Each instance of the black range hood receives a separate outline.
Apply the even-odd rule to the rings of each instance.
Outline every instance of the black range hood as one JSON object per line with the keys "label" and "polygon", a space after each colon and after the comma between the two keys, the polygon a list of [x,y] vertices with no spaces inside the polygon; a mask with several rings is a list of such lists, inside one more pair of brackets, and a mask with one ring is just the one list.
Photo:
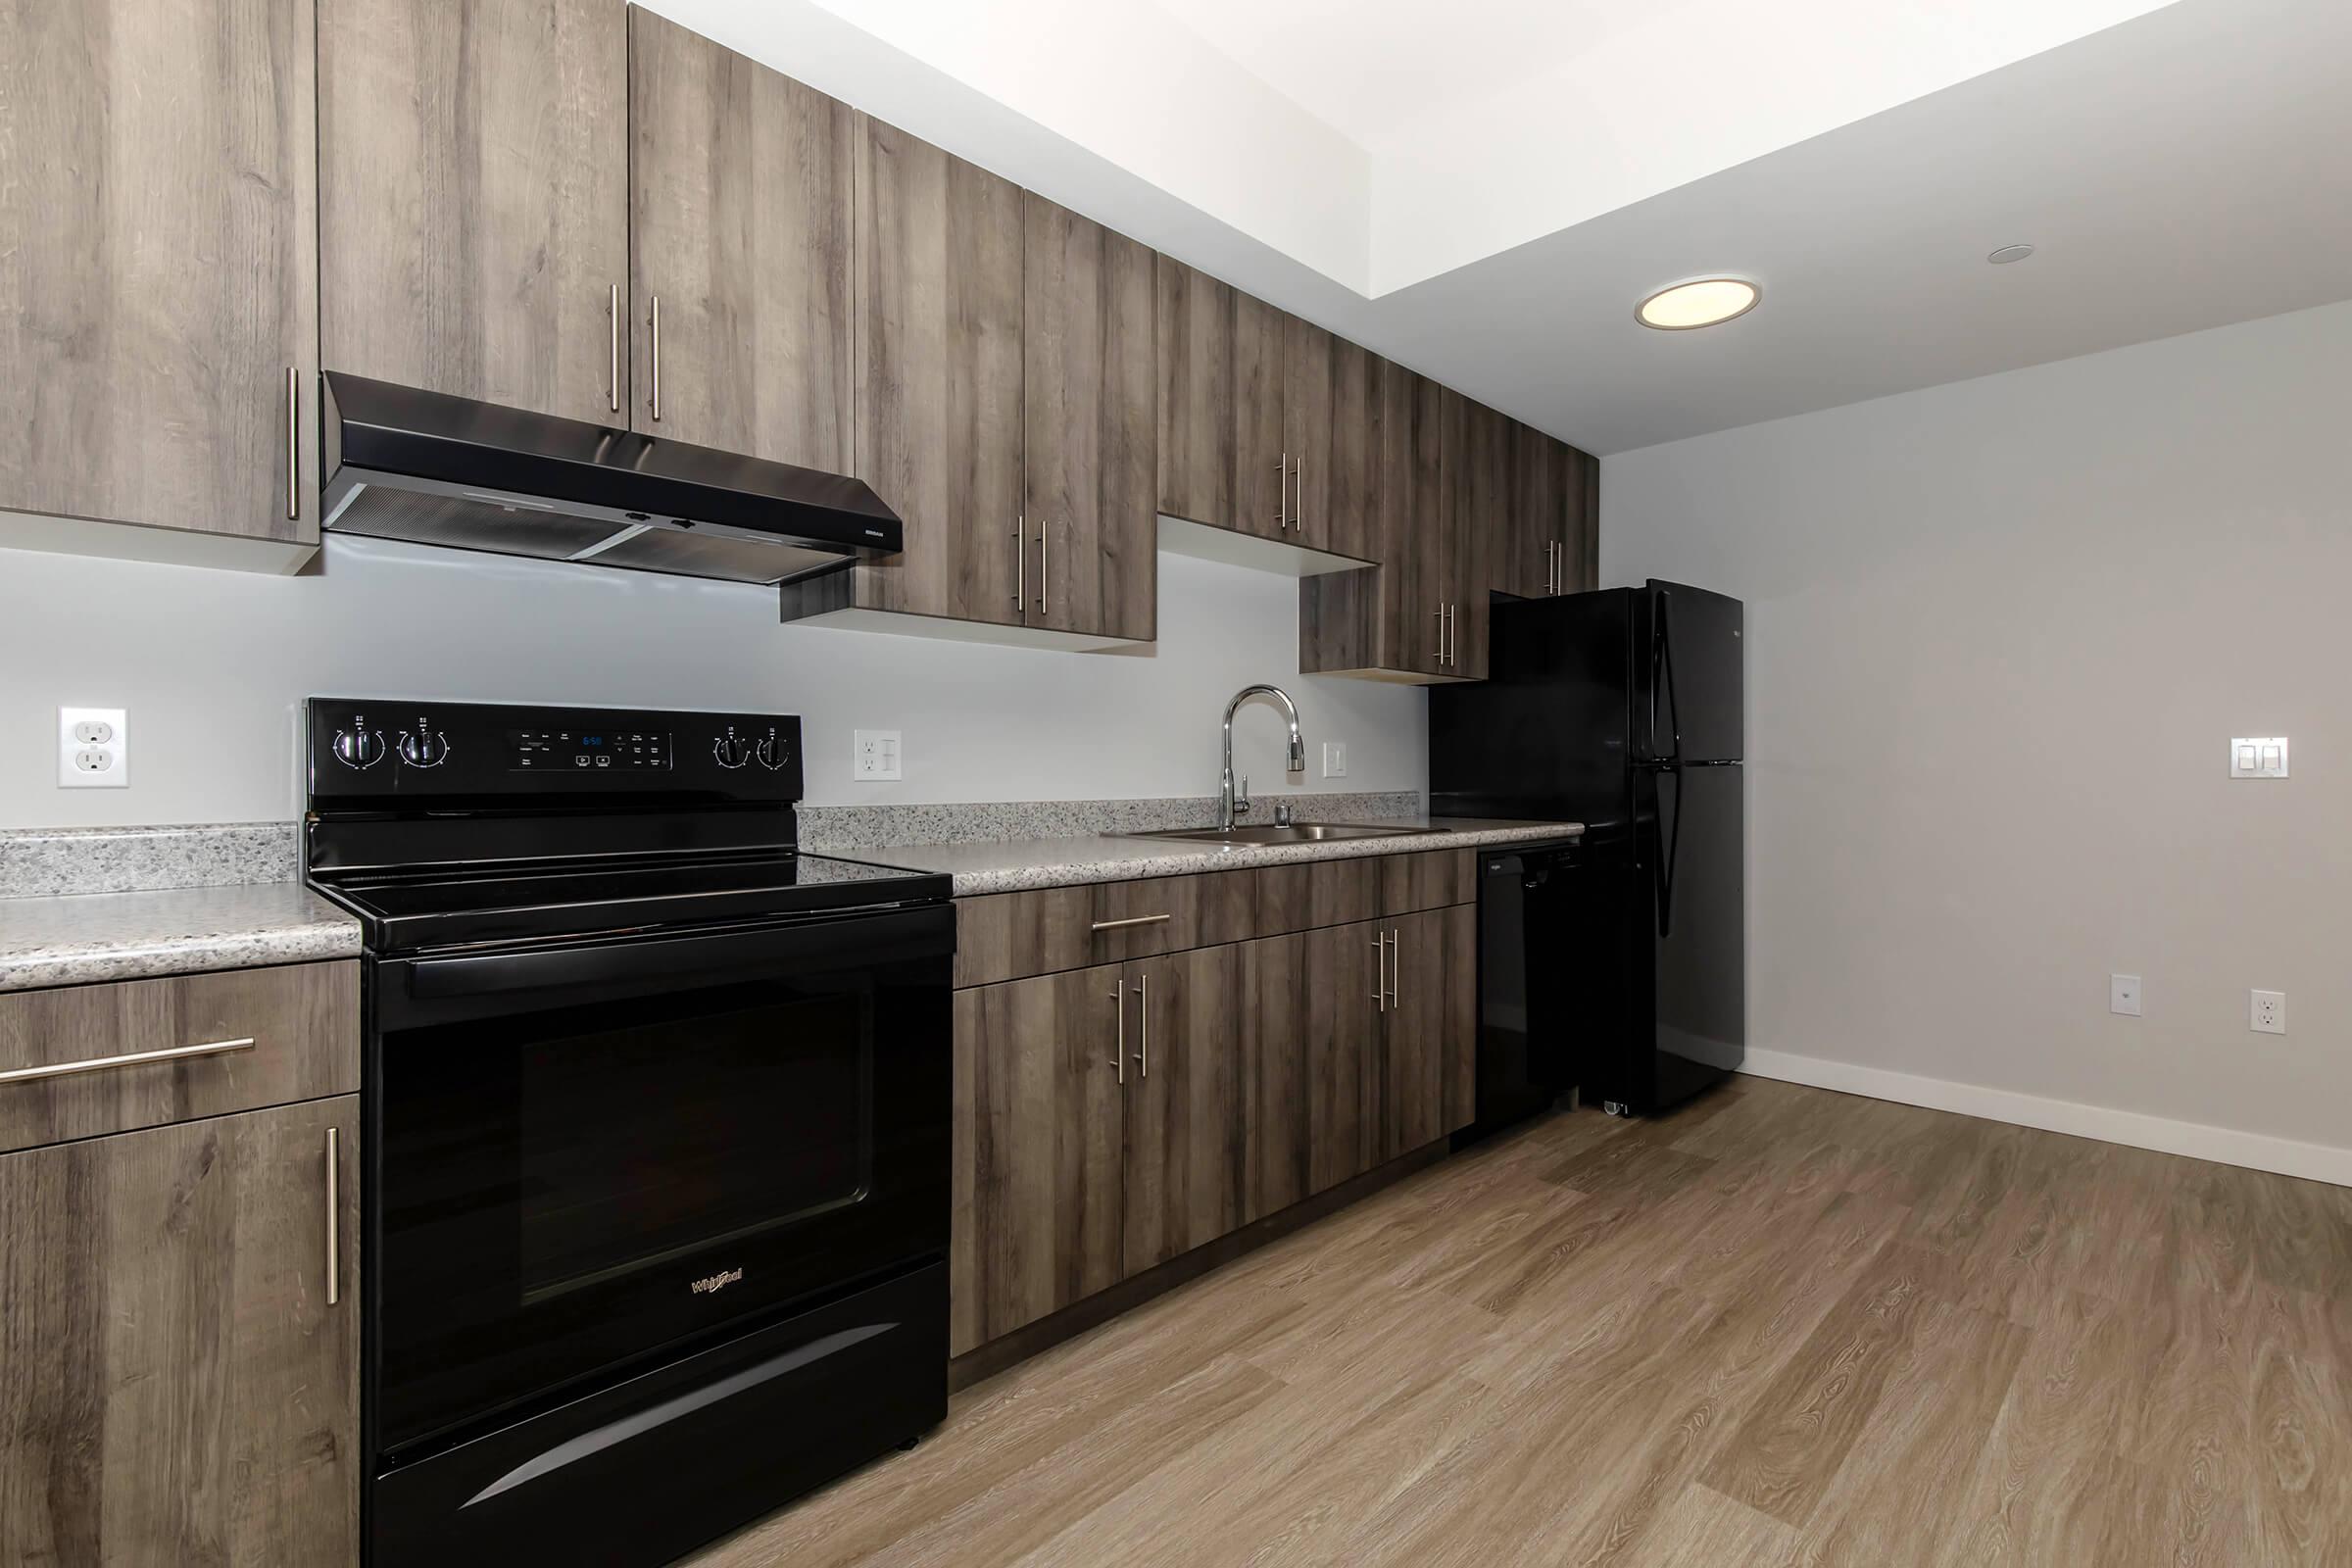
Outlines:
{"label": "black range hood", "polygon": [[323,375],[324,527],[336,531],[518,556],[741,582],[779,583],[837,569],[859,555],[900,551],[903,524],[864,482],[855,478],[327,370]]}

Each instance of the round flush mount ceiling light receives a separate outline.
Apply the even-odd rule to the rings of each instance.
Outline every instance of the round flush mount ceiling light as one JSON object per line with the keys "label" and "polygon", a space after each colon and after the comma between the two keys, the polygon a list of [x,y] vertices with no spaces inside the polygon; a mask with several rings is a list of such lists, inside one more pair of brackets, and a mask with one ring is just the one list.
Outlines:
{"label": "round flush mount ceiling light", "polygon": [[2001,246],[1988,253],[1986,260],[1993,265],[2006,265],[2022,261],[2034,254],[2035,247],[2029,242]]}
{"label": "round flush mount ceiling light", "polygon": [[1721,323],[1746,314],[1760,302],[1760,286],[1750,280],[1728,276],[1711,276],[1686,280],[1664,287],[1644,299],[1636,311],[1637,318],[1643,325],[1662,330],[1687,330]]}

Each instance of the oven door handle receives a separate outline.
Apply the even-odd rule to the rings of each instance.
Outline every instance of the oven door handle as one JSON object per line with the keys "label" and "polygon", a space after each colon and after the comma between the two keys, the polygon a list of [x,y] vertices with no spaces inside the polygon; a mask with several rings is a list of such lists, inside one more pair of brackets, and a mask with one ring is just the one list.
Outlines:
{"label": "oven door handle", "polygon": [[482,1016],[652,994],[934,961],[944,974],[955,950],[954,907],[940,905],[900,909],[839,913],[776,924],[690,934],[634,934],[532,949],[382,961],[377,968],[379,1006],[396,1026],[462,1016]]}

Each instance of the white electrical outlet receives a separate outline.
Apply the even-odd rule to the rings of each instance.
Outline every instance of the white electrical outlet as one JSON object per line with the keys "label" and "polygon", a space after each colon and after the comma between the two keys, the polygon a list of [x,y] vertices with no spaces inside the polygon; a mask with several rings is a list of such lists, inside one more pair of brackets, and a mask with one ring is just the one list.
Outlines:
{"label": "white electrical outlet", "polygon": [[125,709],[62,708],[58,709],[58,786],[75,788],[127,787],[127,736]]}
{"label": "white electrical outlet", "polygon": [[2286,998],[2281,991],[2255,990],[2251,992],[2250,1027],[2253,1032],[2282,1035],[2286,1033],[2285,1010]]}
{"label": "white electrical outlet", "polygon": [[1348,771],[1346,743],[1326,741],[1321,745],[1322,764],[1322,776],[1326,778],[1345,777]]}
{"label": "white electrical outlet", "polygon": [[901,732],[894,730],[855,730],[854,734],[853,776],[857,781],[887,781],[902,779]]}
{"label": "white electrical outlet", "polygon": [[2139,1018],[2142,1014],[2141,992],[2141,978],[2135,975],[2110,974],[2111,988],[2110,1007],[2112,1013]]}

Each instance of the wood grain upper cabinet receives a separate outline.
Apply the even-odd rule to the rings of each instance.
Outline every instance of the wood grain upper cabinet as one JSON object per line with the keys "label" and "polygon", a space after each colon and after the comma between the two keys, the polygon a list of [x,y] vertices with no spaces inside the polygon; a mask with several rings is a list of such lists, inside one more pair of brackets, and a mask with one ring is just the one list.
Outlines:
{"label": "wood grain upper cabinet", "polygon": [[[626,426],[627,369],[620,334],[629,304],[629,9],[619,0],[318,0],[320,357],[330,369],[606,425]],[[674,119],[653,145],[674,162],[685,83],[675,28],[649,17],[662,86],[647,107]],[[694,93],[717,90],[708,75],[694,76]],[[673,236],[662,259],[681,261]]]}
{"label": "wood grain upper cabinet", "polygon": [[630,127],[631,427],[643,432],[831,472],[847,472],[853,464],[853,168],[861,118],[847,106],[644,9],[630,7]]}
{"label": "wood grain upper cabinet", "polygon": [[1155,261],[1156,397],[1158,511],[1169,515],[1221,527],[1237,527],[1235,481],[1235,290],[1207,274],[1161,254]]}
{"label": "wood grain upper cabinet", "polygon": [[0,1402],[0,1557],[7,1563],[357,1563],[359,1536],[358,1097],[347,1096],[35,1149],[0,1157],[0,1317],[9,1335]]}
{"label": "wood grain upper cabinet", "polygon": [[1241,533],[1295,541],[1290,515],[1290,452],[1286,445],[1285,406],[1293,317],[1238,290],[1233,295],[1233,391],[1226,415],[1233,424],[1233,513],[1229,517],[1208,519]]}
{"label": "wood grain upper cabinet", "polygon": [[[305,549],[318,541],[317,408],[318,290],[316,32],[313,0],[75,0],[10,7],[0,120],[0,509],[176,531],[185,559],[211,559],[187,536],[205,534]],[[122,533],[106,551],[173,558],[177,543]],[[71,540],[73,531],[0,522],[0,542]],[[229,552],[228,563],[286,567],[288,551]]]}
{"label": "wood grain upper cabinet", "polygon": [[1499,548],[1490,556],[1488,585],[1492,590],[1523,598],[1549,597],[1560,592],[1561,543],[1565,537],[1570,477],[1570,448],[1529,425],[1512,421],[1509,431],[1508,523]]}
{"label": "wood grain upper cabinet", "polygon": [[1004,624],[1021,624],[1034,553],[1024,527],[1023,384],[1024,204],[1020,188],[881,121],[866,120],[858,140],[856,173],[859,320],[856,383],[856,471],[905,522],[904,553],[860,572],[856,592],[868,608]]}
{"label": "wood grain upper cabinet", "polygon": [[[1309,433],[1300,434],[1303,466],[1293,491],[1299,517],[1298,542],[1339,555],[1377,563],[1383,428],[1380,387],[1386,362],[1363,347],[1329,334],[1321,334],[1329,349],[1327,441],[1315,443]],[[1311,367],[1312,355],[1302,350],[1298,363]]]}
{"label": "wood grain upper cabinet", "polygon": [[1026,595],[1025,623],[1145,642],[1155,635],[1156,538],[1154,255],[1150,249],[1032,193],[1023,194],[1023,361],[1024,547],[1034,552],[1019,581]]}
{"label": "wood grain upper cabinet", "polygon": [[1527,425],[1512,422],[1509,435],[1508,522],[1498,536],[1502,544],[1490,563],[1487,585],[1494,591],[1529,598],[1588,591],[1597,585],[1597,460]]}
{"label": "wood grain upper cabinet", "polygon": [[1461,679],[1485,679],[1488,673],[1491,581],[1494,572],[1494,558],[1510,547],[1512,526],[1509,492],[1511,467],[1510,433],[1512,421],[1493,409],[1463,398],[1455,487],[1453,530],[1448,550],[1446,600],[1449,619],[1446,672]]}

